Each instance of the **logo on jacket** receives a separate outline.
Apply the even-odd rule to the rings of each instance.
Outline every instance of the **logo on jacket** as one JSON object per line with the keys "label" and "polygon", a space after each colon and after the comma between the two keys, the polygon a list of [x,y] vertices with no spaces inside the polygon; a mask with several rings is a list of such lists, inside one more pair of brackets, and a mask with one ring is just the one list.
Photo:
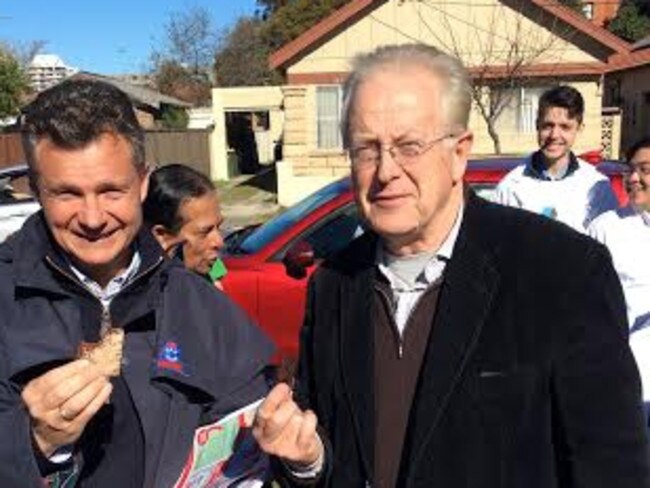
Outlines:
{"label": "logo on jacket", "polygon": [[173,341],[167,341],[161,348],[157,358],[156,365],[159,370],[170,370],[181,374],[185,374],[183,364],[181,358],[181,350],[177,343]]}

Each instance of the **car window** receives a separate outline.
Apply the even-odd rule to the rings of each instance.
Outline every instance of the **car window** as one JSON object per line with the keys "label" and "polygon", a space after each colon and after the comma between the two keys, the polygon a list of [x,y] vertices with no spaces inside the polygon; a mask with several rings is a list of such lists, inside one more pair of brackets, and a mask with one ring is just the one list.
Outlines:
{"label": "car window", "polygon": [[352,240],[362,234],[364,231],[361,225],[356,206],[354,203],[350,203],[334,216],[322,225],[310,231],[303,237],[313,248],[315,259],[323,259],[347,246]]}
{"label": "car window", "polygon": [[0,178],[0,204],[14,204],[16,203],[31,202],[35,200],[29,188],[28,181],[26,176],[22,176],[15,178]]}
{"label": "car window", "polygon": [[497,183],[470,183],[471,187],[478,196],[485,199],[489,201],[494,201],[496,190]]}
{"label": "car window", "polygon": [[314,251],[314,259],[319,260],[324,259],[334,253],[342,249],[346,246],[354,239],[364,233],[364,229],[359,217],[356,205],[352,201],[324,219],[316,223],[307,229],[285,246],[284,249],[271,258],[272,261],[281,261],[288,249],[298,241],[305,241],[309,243]]}
{"label": "car window", "polygon": [[339,196],[349,189],[349,181],[344,179],[328,185],[307,197],[301,201],[275,217],[266,222],[239,242],[238,251],[247,254],[253,254],[259,251],[296,223],[300,221],[316,209]]}

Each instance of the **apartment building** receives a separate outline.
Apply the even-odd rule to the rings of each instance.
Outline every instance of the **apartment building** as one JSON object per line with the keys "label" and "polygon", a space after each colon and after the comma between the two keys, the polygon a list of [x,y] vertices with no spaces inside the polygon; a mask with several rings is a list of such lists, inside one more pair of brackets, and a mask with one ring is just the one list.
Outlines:
{"label": "apartment building", "polygon": [[30,81],[30,85],[35,91],[39,92],[47,88],[52,86],[66,78],[78,72],[77,68],[67,66],[60,57],[54,54],[37,54],[29,64],[27,70]]}

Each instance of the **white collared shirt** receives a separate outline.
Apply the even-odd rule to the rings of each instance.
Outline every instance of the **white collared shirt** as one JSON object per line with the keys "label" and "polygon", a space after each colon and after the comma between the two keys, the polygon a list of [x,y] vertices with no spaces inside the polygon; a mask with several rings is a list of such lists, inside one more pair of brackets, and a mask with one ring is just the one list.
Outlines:
{"label": "white collared shirt", "polygon": [[389,256],[381,241],[378,246],[376,261],[378,268],[388,281],[393,295],[393,317],[401,336],[403,334],[407,321],[417,302],[430,285],[442,277],[447,263],[451,258],[454,246],[457,239],[462,219],[464,206],[461,204],[451,230],[437,251],[433,251],[432,255],[412,285],[408,283],[393,272],[389,266],[390,260],[403,259],[410,259],[409,255],[403,258],[395,256]]}
{"label": "white collared shirt", "polygon": [[101,303],[105,310],[113,299],[123,288],[127,284],[134,278],[141,264],[141,258],[139,252],[135,251],[128,267],[116,276],[112,278],[104,288],[77,268],[72,263],[68,263],[71,269],[80,281]]}
{"label": "white collared shirt", "polygon": [[642,377],[644,400],[650,402],[650,213],[628,205],[629,206],[608,212],[595,219],[588,229],[590,235],[608,247],[625,295],[630,333],[630,344]]}

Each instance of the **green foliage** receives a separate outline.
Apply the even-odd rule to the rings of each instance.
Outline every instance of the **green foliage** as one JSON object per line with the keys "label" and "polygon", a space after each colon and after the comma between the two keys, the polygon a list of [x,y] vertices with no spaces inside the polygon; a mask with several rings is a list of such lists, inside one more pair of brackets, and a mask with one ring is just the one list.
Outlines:
{"label": "green foliage", "polygon": [[264,34],[267,42],[271,50],[277,49],[282,45],[294,39],[314,25],[335,10],[346,4],[349,0],[290,0],[285,2],[279,2],[281,4],[268,18],[264,30]]}
{"label": "green foliage", "polygon": [[16,115],[19,111],[23,95],[29,91],[28,83],[26,75],[17,59],[8,49],[0,47],[0,118]]}
{"label": "green foliage", "polygon": [[582,7],[583,9],[583,5],[581,0],[559,0],[560,3],[564,4],[564,5],[573,9],[581,13],[583,12]]}
{"label": "green foliage", "polygon": [[286,5],[292,1],[290,0],[257,0],[258,7],[259,7],[257,15],[264,20],[265,20],[276,11],[280,8]]}
{"label": "green foliage", "polygon": [[607,26],[607,29],[625,40],[632,42],[642,39],[650,34],[650,9],[646,0],[627,0],[622,3],[615,18],[611,20]]}
{"label": "green foliage", "polygon": [[281,81],[278,74],[268,68],[268,57],[270,53],[270,49],[263,36],[262,30],[264,23],[261,19],[242,16],[232,30],[226,33],[222,45],[215,58],[215,77],[217,86],[252,86],[277,84]]}
{"label": "green foliage", "polygon": [[179,62],[171,60],[162,60],[157,66],[153,74],[154,82],[157,88],[160,92],[198,106],[210,105],[211,101],[211,88],[212,84],[203,73],[196,73],[180,64]]}
{"label": "green foliage", "polygon": [[186,110],[178,107],[166,106],[163,110],[161,122],[164,128],[171,129],[186,129],[189,121],[189,116]]}

